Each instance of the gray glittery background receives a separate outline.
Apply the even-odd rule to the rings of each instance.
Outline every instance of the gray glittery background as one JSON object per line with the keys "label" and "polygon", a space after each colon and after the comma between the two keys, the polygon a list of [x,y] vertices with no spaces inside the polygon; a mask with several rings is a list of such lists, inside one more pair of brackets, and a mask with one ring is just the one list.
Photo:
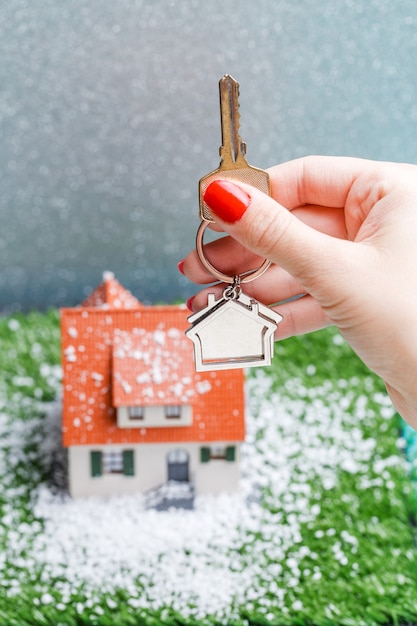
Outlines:
{"label": "gray glittery background", "polygon": [[345,154],[380,159],[417,162],[417,84],[415,67],[417,56],[417,3],[413,0],[255,0],[99,0],[11,0],[0,5],[0,311],[76,304],[100,281],[103,270],[112,270],[120,281],[145,303],[184,298],[197,289],[177,273],[176,264],[193,246],[198,220],[197,182],[200,177],[218,166],[220,137],[218,97],[218,79],[227,72],[240,82],[241,130],[250,164],[263,167],[308,153]]}

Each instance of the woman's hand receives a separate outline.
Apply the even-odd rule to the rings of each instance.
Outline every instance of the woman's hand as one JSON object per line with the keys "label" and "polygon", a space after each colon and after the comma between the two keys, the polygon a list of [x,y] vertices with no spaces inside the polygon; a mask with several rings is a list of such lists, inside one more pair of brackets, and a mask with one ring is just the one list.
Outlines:
{"label": "woman's hand", "polygon": [[[307,157],[270,168],[272,198],[243,183],[220,180],[210,184],[204,198],[215,218],[216,226],[230,235],[205,246],[206,256],[217,269],[229,275],[239,274],[256,267],[267,257],[274,263],[262,277],[245,285],[245,292],[267,305],[274,305],[302,293],[304,297],[274,306],[284,318],[278,327],[277,338],[309,332],[334,323],[363,361],[385,381],[389,393],[398,411],[417,428],[417,166],[337,157]],[[204,270],[194,250],[181,262],[182,271],[193,282],[203,284],[213,282],[213,277]],[[223,285],[201,290],[193,299],[192,307],[195,312],[207,305],[207,291],[222,293]]]}

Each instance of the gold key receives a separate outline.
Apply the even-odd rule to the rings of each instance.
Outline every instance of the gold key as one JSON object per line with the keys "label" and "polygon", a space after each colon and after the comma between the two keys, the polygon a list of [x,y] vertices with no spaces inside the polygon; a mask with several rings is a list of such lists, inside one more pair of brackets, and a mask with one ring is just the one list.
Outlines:
{"label": "gold key", "polygon": [[250,166],[245,158],[246,152],[246,144],[242,140],[239,133],[240,124],[239,101],[239,85],[235,79],[229,75],[225,75],[219,82],[222,140],[222,145],[219,151],[221,159],[219,167],[199,180],[200,218],[207,222],[213,222],[212,216],[209,209],[203,199],[206,188],[214,180],[221,178],[241,181],[251,185],[270,195],[270,182],[268,173],[261,169]]}

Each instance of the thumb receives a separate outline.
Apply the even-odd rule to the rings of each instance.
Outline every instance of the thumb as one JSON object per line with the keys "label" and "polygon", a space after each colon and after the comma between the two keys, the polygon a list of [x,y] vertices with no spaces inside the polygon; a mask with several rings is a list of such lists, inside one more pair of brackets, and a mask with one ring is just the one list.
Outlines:
{"label": "thumb", "polygon": [[323,278],[331,270],[333,277],[332,283],[339,275],[344,276],[347,270],[346,261],[349,257],[344,249],[349,243],[323,233],[303,223],[288,210],[266,194],[255,188],[240,182],[228,180],[215,180],[207,188],[204,195],[204,201],[214,215],[218,224],[235,239],[248,249],[282,267],[301,283],[311,293],[315,291],[317,277]]}

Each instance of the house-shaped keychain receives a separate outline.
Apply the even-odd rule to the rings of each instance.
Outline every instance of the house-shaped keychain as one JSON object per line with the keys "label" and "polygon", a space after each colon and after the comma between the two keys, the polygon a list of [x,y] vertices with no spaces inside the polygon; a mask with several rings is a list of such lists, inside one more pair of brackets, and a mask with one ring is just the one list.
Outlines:
{"label": "house-shaped keychain", "polygon": [[262,366],[269,365],[273,356],[274,340],[274,333],[278,323],[282,320],[282,316],[254,299],[240,293],[239,298],[222,298],[215,300],[215,294],[208,294],[208,306],[199,312],[191,315],[188,319],[192,326],[185,332],[194,344],[194,351],[196,371],[204,371],[239,368],[249,366]]}

